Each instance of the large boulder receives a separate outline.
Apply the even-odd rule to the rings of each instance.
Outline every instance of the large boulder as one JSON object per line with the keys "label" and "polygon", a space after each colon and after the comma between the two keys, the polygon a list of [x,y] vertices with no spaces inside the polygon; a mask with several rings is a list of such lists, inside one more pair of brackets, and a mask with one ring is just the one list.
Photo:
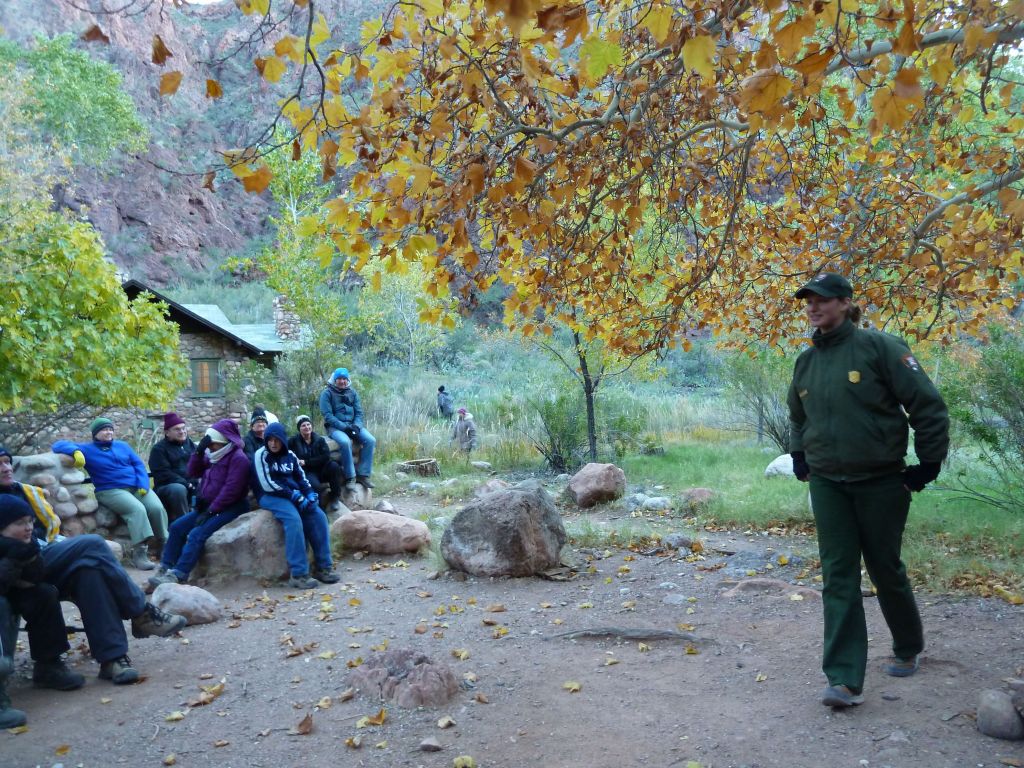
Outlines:
{"label": "large boulder", "polygon": [[436,663],[422,653],[409,649],[393,649],[382,653],[374,653],[367,660],[347,675],[349,684],[374,700],[390,701],[404,708],[435,707],[445,705],[459,690],[458,679],[450,667],[444,664]]}
{"label": "large boulder", "polygon": [[529,576],[558,565],[560,551],[566,540],[565,529],[550,495],[535,482],[527,482],[512,488],[497,491],[468,504],[455,516],[445,530],[441,543],[441,555],[453,569],[481,576]]}
{"label": "large boulder", "polygon": [[976,726],[981,733],[993,737],[1008,740],[1019,740],[1024,739],[1024,720],[1015,708],[1012,697],[1003,691],[992,689],[981,691],[976,714]]}
{"label": "large boulder", "polygon": [[280,579],[288,576],[289,571],[285,555],[283,527],[268,510],[257,509],[238,518],[214,533],[206,543],[204,553],[198,565],[196,575],[214,579],[229,579],[243,576],[261,579]]}
{"label": "large boulder", "polygon": [[219,600],[207,590],[195,586],[169,583],[164,583],[156,588],[151,599],[156,606],[169,613],[185,616],[188,626],[215,622],[223,616],[223,608]]}
{"label": "large boulder", "polygon": [[405,552],[415,552],[430,545],[431,539],[430,531],[426,524],[420,521],[395,514],[373,510],[354,510],[340,517],[331,526],[331,543],[337,543],[340,549],[353,550],[362,550],[377,554],[397,554]]}
{"label": "large boulder", "polygon": [[793,464],[791,454],[782,454],[773,460],[766,468],[764,472],[765,477],[794,477]]}
{"label": "large boulder", "polygon": [[625,494],[626,482],[624,471],[612,464],[588,463],[577,472],[569,481],[568,490],[571,497],[580,508],[589,508],[600,502],[613,500],[621,497]]}

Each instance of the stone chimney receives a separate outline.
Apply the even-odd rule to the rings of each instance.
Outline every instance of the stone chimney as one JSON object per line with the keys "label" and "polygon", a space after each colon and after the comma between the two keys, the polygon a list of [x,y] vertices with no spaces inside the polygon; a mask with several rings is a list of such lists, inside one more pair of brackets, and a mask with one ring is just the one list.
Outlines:
{"label": "stone chimney", "polygon": [[301,326],[299,318],[290,308],[289,303],[286,297],[279,295],[273,298],[273,317],[276,335],[282,340],[289,341],[299,341],[301,334]]}

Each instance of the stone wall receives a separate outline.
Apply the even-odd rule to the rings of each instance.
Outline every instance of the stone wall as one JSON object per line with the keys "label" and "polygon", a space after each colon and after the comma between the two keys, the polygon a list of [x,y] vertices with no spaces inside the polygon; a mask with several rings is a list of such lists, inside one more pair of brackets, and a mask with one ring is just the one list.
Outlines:
{"label": "stone wall", "polygon": [[127,528],[111,511],[99,505],[95,497],[92,483],[85,483],[86,475],[82,470],[74,468],[71,457],[50,453],[14,457],[14,476],[17,481],[43,488],[54,510],[61,519],[61,532],[70,537],[84,533],[97,533],[109,539],[117,539],[127,543],[129,538]]}

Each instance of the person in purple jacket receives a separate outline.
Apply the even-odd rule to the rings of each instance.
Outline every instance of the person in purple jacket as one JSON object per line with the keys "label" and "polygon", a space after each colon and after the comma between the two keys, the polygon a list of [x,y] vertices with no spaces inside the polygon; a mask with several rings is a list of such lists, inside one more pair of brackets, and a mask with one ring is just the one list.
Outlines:
{"label": "person in purple jacket", "polygon": [[186,514],[171,525],[168,540],[161,557],[161,571],[148,579],[150,585],[185,582],[201,555],[206,542],[214,532],[249,510],[247,498],[249,487],[250,464],[236,423],[230,419],[222,419],[208,429],[187,464],[187,476],[200,480],[195,511]]}

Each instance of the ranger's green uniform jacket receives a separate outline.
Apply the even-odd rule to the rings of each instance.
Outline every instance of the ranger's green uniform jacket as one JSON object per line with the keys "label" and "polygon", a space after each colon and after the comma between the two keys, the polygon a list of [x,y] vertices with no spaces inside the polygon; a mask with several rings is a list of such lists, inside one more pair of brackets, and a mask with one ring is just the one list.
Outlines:
{"label": "ranger's green uniform jacket", "polygon": [[814,333],[813,347],[803,352],[797,360],[788,398],[791,422],[790,451],[804,451],[812,473],[836,481],[857,481],[902,472],[908,445],[908,421],[915,431],[915,450],[920,462],[942,463],[948,450],[948,415],[944,401],[903,340],[878,331],[857,328],[848,320],[828,333]]}

